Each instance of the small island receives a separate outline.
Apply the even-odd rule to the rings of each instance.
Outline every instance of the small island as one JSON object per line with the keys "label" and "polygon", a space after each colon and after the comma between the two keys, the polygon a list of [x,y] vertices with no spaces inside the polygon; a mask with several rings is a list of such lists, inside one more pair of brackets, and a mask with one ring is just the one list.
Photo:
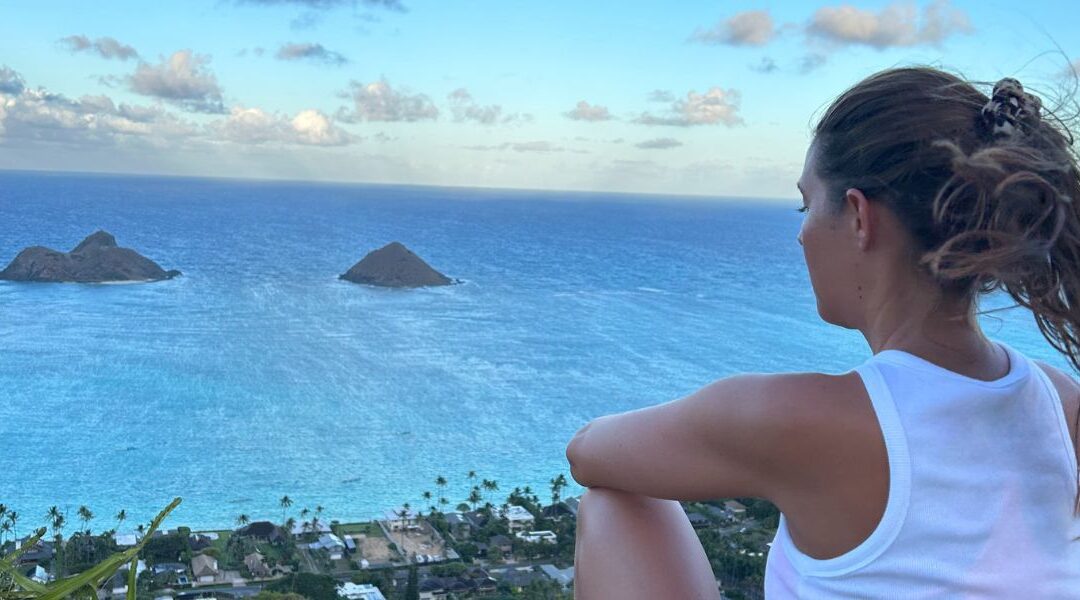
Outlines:
{"label": "small island", "polygon": [[370,252],[339,278],[350,282],[387,287],[417,287],[450,285],[456,282],[434,269],[401,243],[394,241],[376,250]]}
{"label": "small island", "polygon": [[176,270],[164,270],[156,263],[131,249],[118,247],[114,235],[100,230],[87,237],[69,252],[62,252],[41,246],[34,246],[23,249],[0,274],[0,280],[27,282],[71,282],[84,283],[145,282],[169,279],[181,274]]}

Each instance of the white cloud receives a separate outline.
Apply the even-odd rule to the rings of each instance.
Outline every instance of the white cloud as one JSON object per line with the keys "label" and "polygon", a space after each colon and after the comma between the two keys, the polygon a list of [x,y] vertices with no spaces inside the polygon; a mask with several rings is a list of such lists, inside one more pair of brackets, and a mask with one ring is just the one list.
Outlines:
{"label": "white cloud", "polygon": [[760,46],[769,42],[775,36],[775,27],[771,16],[767,10],[741,12],[724,21],[717,23],[712,29],[704,30],[698,30],[690,39],[707,44],[715,44]]}
{"label": "white cloud", "polygon": [[340,53],[328,50],[320,44],[316,43],[291,43],[280,46],[275,58],[282,60],[308,60],[325,64],[337,66],[341,66],[348,62],[348,59]]}
{"label": "white cloud", "polygon": [[905,47],[928,44],[937,45],[954,34],[972,32],[968,15],[961,10],[952,8],[947,0],[936,0],[925,7],[920,21],[917,6],[911,2],[899,2],[891,4],[877,13],[847,5],[819,8],[812,17],[807,32],[811,35],[827,41],[839,44],[861,44],[880,49],[892,47]]}
{"label": "white cloud", "polygon": [[338,119],[347,123],[362,121],[402,121],[409,122],[437,118],[439,112],[428,96],[421,94],[411,94],[393,89],[386,79],[365,84],[354,80],[350,83],[351,91],[346,94],[353,100],[354,106],[352,110],[340,109],[337,114]]}
{"label": "white cloud", "polygon": [[634,145],[638,148],[645,149],[668,149],[681,146],[684,144],[673,138],[666,137],[664,138],[656,138],[643,141]]}
{"label": "white cloud", "polygon": [[517,113],[503,115],[503,108],[497,104],[487,105],[481,105],[476,102],[466,88],[457,88],[447,96],[455,122],[472,121],[487,125],[498,123],[505,123],[522,120],[531,120],[531,116]]}
{"label": "white cloud", "polygon": [[565,116],[573,120],[594,121],[606,121],[612,118],[607,107],[600,105],[591,105],[587,102],[581,99],[573,109],[564,113]]}
{"label": "white cloud", "polygon": [[157,143],[192,138],[198,133],[195,125],[181,119],[158,106],[116,105],[111,98],[103,95],[87,95],[75,100],[38,88],[34,89],[2,84],[6,81],[23,82],[17,73],[5,67],[0,69],[0,130],[6,138],[77,144],[108,145],[137,138]]}
{"label": "white cloud", "polygon": [[355,137],[336,126],[327,116],[319,111],[311,109],[301,111],[292,119],[256,108],[233,107],[228,117],[208,125],[207,129],[212,138],[247,145],[274,144],[292,144],[322,146],[336,146],[345,145],[355,141]]}
{"label": "white cloud", "polygon": [[744,120],[738,115],[740,95],[737,90],[720,88],[714,86],[702,95],[692,91],[688,92],[686,98],[675,101],[672,105],[668,116],[656,116],[646,111],[633,122],[646,125],[687,126],[717,124],[732,126],[742,124]]}
{"label": "white cloud", "polygon": [[110,37],[103,37],[93,40],[84,35],[72,35],[59,40],[60,44],[64,46],[71,52],[93,52],[106,59],[113,59],[126,60],[132,58],[138,58],[138,53],[133,47],[121,43]]}
{"label": "white cloud", "polygon": [[675,96],[670,91],[658,89],[655,89],[647,95],[647,100],[651,102],[672,102],[675,100]]}
{"label": "white cloud", "polygon": [[184,49],[173,53],[168,59],[164,59],[155,66],[144,62],[139,64],[135,72],[129,79],[131,90],[140,94],[158,98],[190,111],[212,113],[223,113],[222,91],[217,82],[216,78],[207,68],[210,58],[206,56],[193,54],[191,50]]}
{"label": "white cloud", "polygon": [[564,147],[557,146],[547,141],[531,141],[527,142],[506,142],[496,145],[486,145],[466,146],[465,149],[486,151],[495,150],[512,150],[518,152],[538,152],[542,153],[553,152],[562,152],[566,150]]}

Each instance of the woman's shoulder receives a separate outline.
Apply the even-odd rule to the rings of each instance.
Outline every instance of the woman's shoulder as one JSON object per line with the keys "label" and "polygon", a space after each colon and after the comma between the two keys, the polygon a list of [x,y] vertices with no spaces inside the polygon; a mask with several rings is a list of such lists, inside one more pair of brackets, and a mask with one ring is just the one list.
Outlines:
{"label": "woman's shoulder", "polygon": [[1073,442],[1080,460],[1080,446],[1077,442],[1077,419],[1080,414],[1080,385],[1072,374],[1063,371],[1042,361],[1034,360],[1037,365],[1042,368],[1054,386],[1058,394],[1069,430],[1070,438]]}

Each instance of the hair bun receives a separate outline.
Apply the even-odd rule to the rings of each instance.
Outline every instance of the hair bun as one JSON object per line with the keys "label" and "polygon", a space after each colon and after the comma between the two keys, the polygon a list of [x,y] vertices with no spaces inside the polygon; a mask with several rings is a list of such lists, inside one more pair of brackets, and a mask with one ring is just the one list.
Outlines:
{"label": "hair bun", "polygon": [[1021,132],[1028,133],[1037,127],[1041,119],[1041,101],[1036,95],[1025,92],[1020,82],[1013,78],[1003,78],[994,85],[991,99],[982,108],[979,119],[981,132],[995,141],[1005,138],[1010,138]]}

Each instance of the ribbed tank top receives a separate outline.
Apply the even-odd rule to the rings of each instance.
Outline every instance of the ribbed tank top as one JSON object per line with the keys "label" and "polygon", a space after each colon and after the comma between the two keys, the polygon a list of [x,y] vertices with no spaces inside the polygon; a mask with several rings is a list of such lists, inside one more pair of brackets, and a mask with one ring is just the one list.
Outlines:
{"label": "ribbed tank top", "polygon": [[889,487],[885,511],[875,530],[856,548],[834,558],[816,559],[802,553],[790,539],[783,513],[767,559],[764,588],[766,600],[793,598],[1016,598],[1049,599],[1080,598],[1080,540],[1080,519],[1072,515],[1077,490],[1077,462],[1058,392],[1040,366],[1004,342],[993,340],[1009,354],[1010,372],[998,380],[982,381],[950,371],[905,351],[888,348],[855,367],[868,393],[882,431],[888,457]]}

